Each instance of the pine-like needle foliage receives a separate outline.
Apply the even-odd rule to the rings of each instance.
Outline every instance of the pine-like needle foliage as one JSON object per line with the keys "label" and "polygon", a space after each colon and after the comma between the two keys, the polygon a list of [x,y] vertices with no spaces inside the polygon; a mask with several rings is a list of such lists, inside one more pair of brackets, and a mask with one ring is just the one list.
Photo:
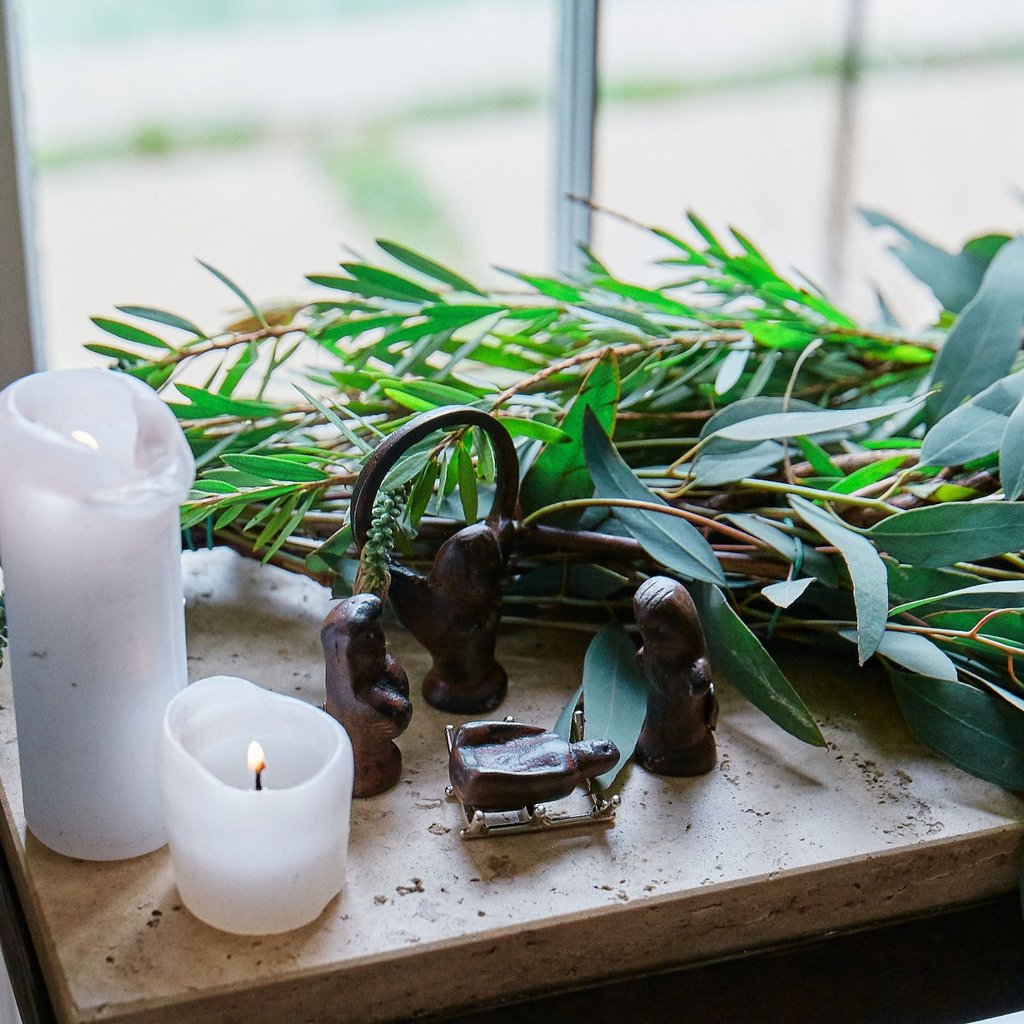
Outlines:
{"label": "pine-like needle foliage", "polygon": [[[630,593],[647,574],[665,572],[692,585],[718,669],[785,729],[811,743],[823,742],[816,723],[761,643],[772,637],[835,645],[886,664],[907,719],[925,741],[967,770],[1014,788],[1024,787],[1024,691],[1015,674],[1024,656],[1024,507],[1015,500],[1024,489],[1024,373],[1019,370],[1024,298],[1024,241],[997,235],[974,240],[960,253],[945,253],[902,228],[902,256],[947,308],[933,330],[909,333],[890,321],[859,324],[808,283],[784,275],[740,232],[721,238],[691,215],[688,241],[662,230],[664,286],[632,285],[593,257],[583,275],[571,280],[508,272],[509,290],[492,291],[394,242],[380,241],[381,263],[345,262],[335,274],[310,276],[324,297],[286,308],[261,309],[222,272],[209,268],[248,310],[246,319],[214,334],[177,315],[148,307],[121,307],[126,319],[93,321],[118,343],[87,346],[162,392],[181,422],[198,461],[199,476],[182,518],[188,544],[223,544],[348,592],[358,563],[345,517],[352,486],[367,451],[413,414],[445,405],[468,404],[498,416],[516,440],[523,469],[521,530],[507,585],[506,614],[594,618],[628,615]],[[442,539],[487,511],[495,469],[489,442],[477,430],[431,438],[406,453],[387,483],[389,525],[376,540],[397,543],[405,560],[426,566]]]}

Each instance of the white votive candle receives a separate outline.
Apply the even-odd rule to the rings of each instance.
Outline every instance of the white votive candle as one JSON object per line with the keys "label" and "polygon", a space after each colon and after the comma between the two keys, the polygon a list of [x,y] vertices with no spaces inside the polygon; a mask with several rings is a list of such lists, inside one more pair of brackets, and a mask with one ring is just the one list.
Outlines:
{"label": "white votive candle", "polygon": [[166,842],[153,757],[165,706],[186,682],[179,506],[194,478],[194,462],[183,434],[170,410],[148,386],[125,375],[103,370],[65,370],[35,374],[18,380],[0,393],[0,561],[3,571],[25,815],[29,829],[47,846],[69,856],[102,860],[132,857],[152,851]]}
{"label": "white votive candle", "polygon": [[[353,783],[353,751],[345,730],[321,709],[294,698],[276,694],[237,677],[218,676],[194,682],[168,705],[159,744],[159,774],[174,873],[183,902],[197,918],[224,931],[243,934],[269,934],[292,930],[313,921],[344,885]],[[263,764],[260,790],[255,786],[259,763]],[[261,749],[248,759],[253,740]]]}

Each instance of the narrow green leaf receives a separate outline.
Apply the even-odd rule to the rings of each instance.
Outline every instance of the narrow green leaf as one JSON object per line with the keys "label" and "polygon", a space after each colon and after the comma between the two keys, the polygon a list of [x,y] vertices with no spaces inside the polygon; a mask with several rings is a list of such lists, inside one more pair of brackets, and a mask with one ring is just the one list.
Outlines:
{"label": "narrow green leaf", "polygon": [[286,523],[279,527],[276,537],[265,552],[262,559],[263,564],[267,564],[301,524],[302,520],[318,496],[317,492],[309,492],[291,514]]}
{"label": "narrow green leaf", "polygon": [[489,437],[480,427],[474,427],[471,432],[473,439],[473,448],[477,455],[477,471],[480,478],[488,484],[493,484],[496,479],[496,467],[493,448]]}
{"label": "narrow green leaf", "polygon": [[[651,557],[672,571],[688,579],[724,583],[725,578],[714,551],[698,530],[680,517],[633,508],[613,507],[612,512]],[[592,414],[588,414],[584,428],[584,446],[587,463],[599,497],[638,500],[669,507],[661,498],[654,494],[632,472],[615,449],[601,425]]]}
{"label": "narrow green leaf", "polygon": [[200,338],[206,337],[205,332],[192,322],[178,315],[154,307],[144,306],[117,306],[118,311],[126,315],[134,316],[138,318],[172,327],[195,335]]}
{"label": "narrow green leaf", "polygon": [[572,444],[559,443],[546,445],[528,471],[523,481],[521,496],[523,511],[530,512],[557,501],[590,497],[593,493],[593,486],[583,448],[583,432],[585,412],[591,409],[606,432],[612,430],[619,391],[618,363],[613,355],[606,355],[597,361],[584,380],[572,404],[560,423],[561,430],[572,439]]}
{"label": "narrow green leaf", "polygon": [[[953,590],[940,594],[918,598],[893,607],[889,612],[890,617],[925,605],[942,602],[946,603],[954,599],[984,595],[995,595],[1024,594],[1024,580],[1001,580]],[[989,607],[1001,607],[1001,603],[997,602]]]}
{"label": "narrow green leaf", "polygon": [[438,407],[436,403],[413,395],[396,388],[385,387],[383,391],[386,396],[397,404],[416,413],[428,412]]}
{"label": "narrow green leaf", "polygon": [[152,347],[169,351],[173,347],[162,339],[151,333],[133,325],[101,317],[91,317],[91,322],[102,330],[121,339]]}
{"label": "narrow green leaf", "polygon": [[813,329],[769,321],[751,321],[743,325],[759,345],[769,349],[794,350],[806,348],[817,336],[817,332]]}
{"label": "narrow green leaf", "polygon": [[868,486],[884,479],[889,476],[902,466],[906,460],[906,456],[894,456],[860,468],[831,486],[828,490],[843,494],[852,494],[864,487]]}
{"label": "narrow green leaf", "polygon": [[[291,518],[294,510],[300,498],[299,491],[294,491],[277,504],[268,507],[273,509],[273,514],[266,517],[264,527],[253,543],[253,552],[258,552],[280,535],[286,524]],[[247,529],[251,528],[261,521],[258,515],[250,520]],[[264,563],[268,560],[265,555]]]}
{"label": "narrow green leaf", "polygon": [[428,408],[454,404],[461,405],[473,405],[479,400],[479,396],[475,393],[447,385],[424,380],[405,380],[391,384],[390,390],[402,392],[422,401],[429,403]]}
{"label": "narrow green leaf", "polygon": [[346,524],[318,547],[306,560],[307,564],[316,571],[339,571],[339,563],[348,556],[349,551],[353,544],[353,537],[351,525]]}
{"label": "narrow green leaf", "polygon": [[406,508],[406,513],[413,530],[418,529],[421,521],[434,491],[434,484],[437,478],[439,467],[436,460],[430,459],[421,469],[415,479]]}
{"label": "narrow green leaf", "polygon": [[709,660],[715,677],[726,679],[751,702],[782,728],[800,740],[819,747],[825,747],[825,740],[803,701],[755,636],[736,614],[719,588],[709,584],[696,584],[691,588],[702,622],[708,646]]}
{"label": "narrow green leaf", "polygon": [[199,479],[194,482],[193,487],[193,491],[209,494],[233,494],[238,492],[239,488],[225,481],[214,479]]}
{"label": "narrow green leaf", "polygon": [[218,391],[220,395],[230,398],[249,369],[255,364],[258,353],[258,348],[254,342],[250,342],[243,347],[241,352],[233,364],[228,370]]}
{"label": "narrow green leaf", "polygon": [[122,349],[98,343],[87,343],[83,347],[87,350],[103,357],[112,359],[120,363],[130,364],[139,362],[142,358],[139,354]]}
{"label": "narrow green leaf", "polygon": [[968,773],[1012,790],[1024,789],[1024,715],[997,697],[968,684],[898,672],[891,674],[900,709],[914,733],[928,747]]}
{"label": "narrow green leaf", "polygon": [[842,472],[835,464],[825,450],[809,437],[797,436],[795,441],[799,448],[818,476],[841,476]]}
{"label": "narrow green leaf", "polygon": [[839,551],[847,567],[852,583],[858,623],[858,657],[861,665],[875,652],[884,633],[888,609],[888,592],[886,568],[878,553],[865,538],[856,533],[818,507],[797,496],[789,495],[789,502],[806,523]]}
{"label": "narrow green leaf", "polygon": [[476,473],[469,450],[464,443],[459,443],[454,456],[457,460],[457,469],[459,496],[466,524],[470,525],[476,522],[478,517],[478,494]]}
{"label": "narrow green leaf", "polygon": [[221,459],[229,466],[265,479],[275,481],[302,482],[327,481],[328,475],[316,467],[303,463],[275,456],[240,454],[233,455],[225,454]]}
{"label": "narrow green leaf", "polygon": [[660,291],[629,284],[614,279],[606,275],[596,278],[592,283],[593,287],[616,294],[654,308],[660,312],[684,318],[695,318],[696,314],[693,308],[665,295]]}
{"label": "narrow green leaf", "polygon": [[551,278],[528,275],[504,268],[498,267],[499,271],[526,283],[542,294],[559,301],[570,303],[575,303],[581,301],[581,294],[580,290],[566,283]]}
{"label": "narrow green leaf", "polygon": [[297,384],[293,384],[297,391],[332,425],[361,453],[365,455],[372,450],[372,446],[352,430],[341,418],[335,410]]}
{"label": "narrow green leaf", "polygon": [[880,521],[866,532],[877,547],[902,562],[921,567],[938,567],[951,565],[957,562],[971,562],[1024,548],[1024,504],[1013,502],[947,502],[898,513]]}
{"label": "narrow green leaf", "polygon": [[342,269],[346,271],[359,281],[367,283],[378,290],[377,294],[381,297],[390,298],[402,301],[419,303],[426,302],[436,302],[440,299],[437,293],[399,275],[374,267],[359,263],[350,262],[341,264]]}
{"label": "narrow green leaf", "polygon": [[377,245],[396,260],[417,271],[440,282],[448,285],[458,291],[484,296],[484,292],[463,277],[440,264],[395,242],[377,239]]}
{"label": "narrow green leaf", "polygon": [[964,398],[977,394],[1008,373],[1021,347],[1021,328],[1024,321],[1024,238],[1018,237],[1006,243],[999,251],[986,271],[979,290],[957,319],[933,365],[932,383],[941,387],[941,391],[929,399],[926,411],[933,422],[955,409]]}
{"label": "narrow green leaf", "polygon": [[604,789],[610,787],[627,761],[632,755],[646,715],[647,695],[646,679],[636,660],[636,646],[622,626],[612,623],[599,631],[588,647],[583,668],[584,734],[587,739],[610,739],[619,750],[619,760],[613,768],[597,778],[597,784]]}
{"label": "narrow green leaf", "polygon": [[252,299],[233,281],[223,273],[201,259],[197,259],[198,263],[228,288],[238,298],[254,317],[264,328],[269,327],[265,317]]}
{"label": "narrow green leaf", "polygon": [[246,400],[238,400],[206,391],[200,388],[178,382],[175,386],[189,404],[183,405],[172,403],[167,403],[179,418],[190,419],[203,419],[224,416],[233,416],[249,419],[260,418],[278,413],[277,407],[271,403]]}
{"label": "narrow green leaf", "polygon": [[506,416],[502,416],[499,420],[512,436],[528,437],[542,441],[548,444],[562,444],[571,442],[570,436],[563,430],[537,420]]}
{"label": "narrow green leaf", "polygon": [[[888,658],[902,667],[924,676],[954,681],[958,678],[956,668],[945,653],[934,643],[923,635],[891,630],[887,630],[878,646],[876,653]],[[858,642],[855,630],[840,630],[838,635],[854,643]]]}

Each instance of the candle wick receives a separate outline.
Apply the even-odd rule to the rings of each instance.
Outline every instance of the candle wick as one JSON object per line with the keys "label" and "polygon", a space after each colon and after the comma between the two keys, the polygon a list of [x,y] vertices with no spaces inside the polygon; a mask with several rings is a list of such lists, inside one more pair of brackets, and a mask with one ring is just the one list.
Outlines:
{"label": "candle wick", "polygon": [[255,775],[255,791],[262,791],[262,768],[256,770]]}

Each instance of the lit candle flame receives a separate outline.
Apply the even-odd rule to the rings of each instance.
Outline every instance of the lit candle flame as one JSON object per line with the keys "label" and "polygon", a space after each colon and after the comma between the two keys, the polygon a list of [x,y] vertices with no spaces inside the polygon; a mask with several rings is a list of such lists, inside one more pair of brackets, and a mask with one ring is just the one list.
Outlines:
{"label": "lit candle flame", "polygon": [[71,438],[75,441],[96,451],[99,451],[99,444],[96,438],[90,433],[84,430],[80,430],[76,429],[71,432]]}
{"label": "lit candle flame", "polygon": [[247,758],[247,765],[250,772],[258,773],[263,771],[266,767],[264,750],[258,741],[254,740],[248,745]]}

